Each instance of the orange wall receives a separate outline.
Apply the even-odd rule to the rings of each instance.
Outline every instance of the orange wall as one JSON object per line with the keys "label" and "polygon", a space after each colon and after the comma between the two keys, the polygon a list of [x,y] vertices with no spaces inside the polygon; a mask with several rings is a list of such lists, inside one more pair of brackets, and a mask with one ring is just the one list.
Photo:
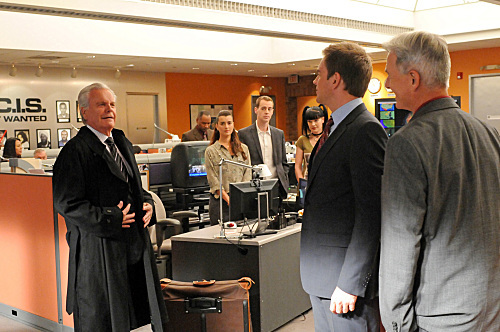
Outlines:
{"label": "orange wall", "polygon": [[[480,67],[487,65],[496,65],[500,64],[500,48],[489,48],[485,49],[471,50],[453,52],[450,54],[451,60],[451,72],[449,94],[456,96],[461,96],[461,108],[465,111],[469,112],[469,76],[472,75],[500,73],[500,70],[480,70]],[[463,72],[463,78],[460,80],[457,79],[457,72]]]}
{"label": "orange wall", "polygon": [[[235,127],[239,129],[251,124],[250,104],[252,95],[257,95],[261,85],[272,86],[271,93],[277,96],[277,127],[286,130],[285,87],[286,78],[264,78],[240,76],[187,74],[174,74],[166,73],[168,126],[169,130],[177,134],[190,130],[189,104],[233,104],[235,119]],[[481,71],[479,67],[494,64],[500,64],[500,47],[474,50],[451,52],[451,59],[452,63],[449,94],[462,97],[462,109],[469,112],[469,75],[500,73],[500,70]],[[363,99],[369,111],[374,113],[374,100],[380,98],[393,98],[394,94],[387,92],[384,85],[387,75],[385,71],[385,63],[374,63],[373,68],[373,76],[381,81],[382,87],[378,94],[372,95],[367,91]],[[297,134],[301,135],[301,114],[305,105],[317,105],[314,95],[297,98]],[[461,80],[457,80],[457,72],[464,72]]]}
{"label": "orange wall", "polygon": [[[455,96],[461,96],[461,108],[465,111],[469,112],[469,76],[472,75],[500,73],[500,70],[480,70],[480,67],[488,65],[500,64],[500,48],[489,48],[485,49],[481,49],[462,51],[450,52],[451,62],[451,70],[449,94]],[[374,113],[374,100],[380,98],[394,97],[393,93],[389,95],[383,86],[378,94],[373,96],[367,92],[363,99],[369,110]],[[373,77],[378,77],[383,85],[387,76],[385,72],[385,63],[377,63],[373,65]],[[463,73],[463,78],[459,80],[457,76],[458,71]]]}
{"label": "orange wall", "polygon": [[285,129],[286,123],[285,86],[287,78],[268,78],[222,75],[185,74],[165,73],[166,82],[168,131],[180,135],[184,132],[190,130],[189,104],[233,104],[233,111],[236,130],[251,125],[251,95],[259,95],[259,90],[262,85],[272,87],[271,94],[276,96],[276,126],[281,129]]}

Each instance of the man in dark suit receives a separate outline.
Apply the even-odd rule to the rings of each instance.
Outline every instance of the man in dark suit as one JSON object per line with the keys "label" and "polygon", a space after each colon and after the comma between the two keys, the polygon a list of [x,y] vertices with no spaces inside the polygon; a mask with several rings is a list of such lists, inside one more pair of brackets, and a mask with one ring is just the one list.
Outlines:
{"label": "man in dark suit", "polygon": [[314,82],[317,94],[317,102],[325,105],[333,111],[323,135],[311,153],[309,168],[308,186],[305,198],[301,238],[300,270],[303,288],[310,296],[312,305],[316,331],[354,332],[379,331],[380,324],[377,291],[378,261],[380,229],[380,191],[384,154],[387,136],[381,125],[367,109],[361,99],[367,89],[372,73],[371,60],[362,47],[353,43],[345,42],[331,45],[322,52],[324,56],[318,68],[318,74]]}
{"label": "man in dark suit", "polygon": [[187,132],[183,133],[181,141],[183,142],[192,141],[210,141],[214,130],[210,129],[211,119],[210,113],[207,111],[200,111],[196,119],[197,124],[194,128]]}
{"label": "man in dark suit", "polygon": [[383,183],[380,280],[380,300],[382,321],[387,331],[449,331],[453,332],[480,331],[500,332],[500,138],[497,130],[462,111],[448,94],[451,63],[446,42],[441,36],[421,31],[401,34],[383,46],[388,52],[386,71],[388,75],[386,86],[394,91],[398,108],[410,110],[413,115],[409,123],[391,137],[387,145]]}
{"label": "man in dark suit", "polygon": [[108,87],[100,83],[95,83],[84,88],[77,97],[85,126],[62,149],[54,166],[53,189],[54,204],[57,210],[65,219],[67,230],[67,240],[70,250],[66,312],[74,315],[75,331],[128,331],[150,323],[156,331],[162,331],[162,326],[166,319],[166,313],[151,245],[146,227],[156,223],[152,197],[142,189],[140,176],[132,151],[132,146],[122,131],[114,128],[116,116],[115,95]]}
{"label": "man in dark suit", "polygon": [[278,178],[280,183],[280,193],[284,199],[288,192],[289,181],[288,178],[289,167],[286,157],[285,140],[283,131],[274,127],[269,124],[274,111],[274,104],[272,99],[268,96],[262,96],[257,98],[254,110],[256,114],[256,122],[249,126],[238,131],[238,135],[242,143],[248,146],[250,153],[252,165],[266,164],[271,172],[270,178]]}

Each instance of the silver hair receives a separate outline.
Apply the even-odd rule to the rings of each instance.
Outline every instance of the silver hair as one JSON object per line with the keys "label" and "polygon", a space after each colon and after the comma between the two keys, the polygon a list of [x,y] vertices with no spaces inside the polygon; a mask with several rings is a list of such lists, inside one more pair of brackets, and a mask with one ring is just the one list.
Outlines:
{"label": "silver hair", "polygon": [[[105,89],[111,92],[114,97],[114,98],[116,102],[116,95],[112,89],[111,89],[106,85],[102,83],[94,83],[85,87],[79,92],[78,99],[79,109],[83,108],[88,109],[89,105],[89,95],[92,90],[96,90]],[[83,123],[86,124],[86,121],[80,113]]]}
{"label": "silver hair", "polygon": [[400,72],[405,74],[412,70],[416,70],[420,75],[423,84],[429,87],[449,87],[449,82],[451,66],[451,62],[446,41],[440,36],[428,32],[420,31],[402,33],[395,37],[388,42],[382,45],[387,51],[396,55],[396,65]]}

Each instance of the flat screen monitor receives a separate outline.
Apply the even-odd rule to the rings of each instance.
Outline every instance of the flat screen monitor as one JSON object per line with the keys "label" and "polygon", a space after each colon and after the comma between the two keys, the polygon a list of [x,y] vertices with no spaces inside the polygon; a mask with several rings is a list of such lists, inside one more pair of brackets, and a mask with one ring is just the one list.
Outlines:
{"label": "flat screen monitor", "polygon": [[382,99],[375,99],[375,116],[380,122],[386,131],[389,137],[393,134],[407,123],[411,119],[412,113],[406,110],[398,109],[396,106],[396,98],[386,98]]}
{"label": "flat screen monitor", "polygon": [[299,181],[298,194],[296,198],[296,204],[299,209],[305,208],[304,207],[305,197],[307,186],[307,180],[302,178],[300,178]]}
{"label": "flat screen monitor", "polygon": [[[375,116],[380,122],[386,131],[389,137],[393,135],[393,134],[407,123],[408,123],[412,116],[412,114],[409,110],[399,109],[396,106],[396,98],[384,98],[382,99],[375,99]],[[460,108],[461,105],[461,96],[451,96]]]}
{"label": "flat screen monitor", "polygon": [[[278,179],[260,180],[260,188],[256,187],[253,181],[233,183],[230,183],[229,193],[230,197],[230,220],[237,221],[247,219],[254,219],[258,218],[258,193],[268,193],[267,200],[266,202],[265,195],[261,195],[260,203],[260,217],[265,218],[273,216],[278,214],[279,204],[280,200],[279,193],[279,186]],[[269,206],[269,216],[267,213],[267,206]]]}
{"label": "flat screen monitor", "polygon": [[171,178],[173,187],[178,188],[191,188],[208,186],[207,175],[205,164],[205,151],[210,142],[207,141],[195,141],[191,142],[182,142],[177,144],[173,149],[171,155],[171,161],[170,165],[171,169]]}

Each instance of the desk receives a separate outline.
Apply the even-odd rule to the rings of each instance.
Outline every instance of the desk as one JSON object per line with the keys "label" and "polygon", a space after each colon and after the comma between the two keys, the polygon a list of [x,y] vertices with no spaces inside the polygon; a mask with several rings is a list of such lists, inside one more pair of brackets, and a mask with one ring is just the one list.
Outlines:
{"label": "desk", "polygon": [[250,290],[250,302],[253,331],[272,331],[311,308],[309,297],[302,288],[299,269],[300,239],[301,224],[295,224],[279,231],[277,234],[259,236],[253,239],[235,240],[230,241],[249,251],[245,255],[235,246],[225,239],[215,239],[213,235],[218,235],[220,231],[220,226],[214,226],[183,234],[172,237],[172,271],[174,280],[187,281],[206,279],[224,280],[231,279],[237,279],[244,276],[250,277],[255,283]]}

